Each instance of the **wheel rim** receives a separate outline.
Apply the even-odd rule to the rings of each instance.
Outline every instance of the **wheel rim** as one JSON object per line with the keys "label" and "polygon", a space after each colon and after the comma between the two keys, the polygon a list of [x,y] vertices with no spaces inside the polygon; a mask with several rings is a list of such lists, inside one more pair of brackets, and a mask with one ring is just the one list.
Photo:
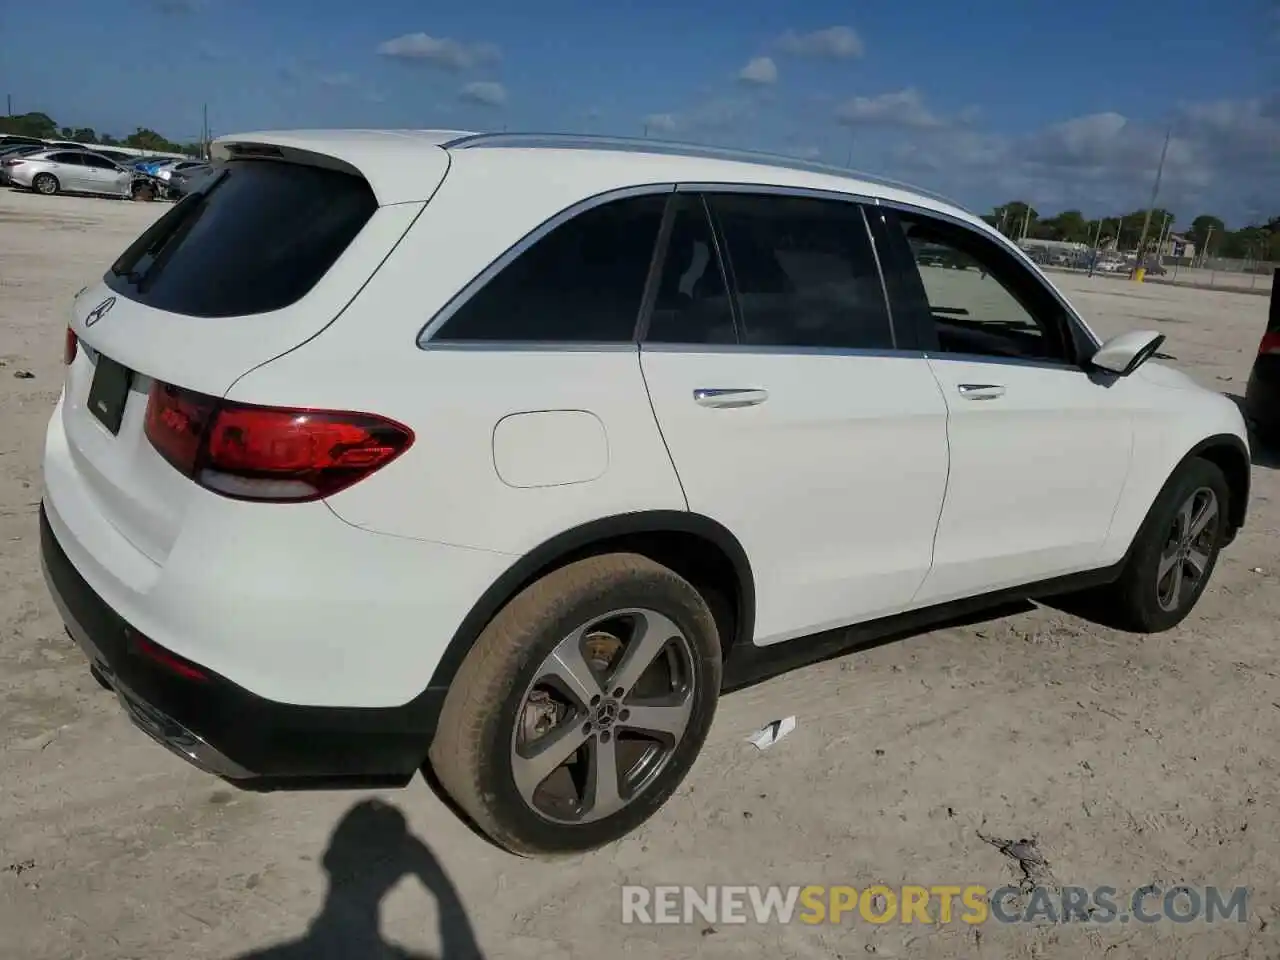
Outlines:
{"label": "wheel rim", "polygon": [[51,194],[54,190],[54,183],[51,177],[47,175],[43,175],[38,179],[37,188],[42,194]]}
{"label": "wheel rim", "polygon": [[1202,585],[1207,575],[1214,549],[1219,509],[1218,499],[1213,490],[1203,487],[1193,492],[1181,505],[1170,527],[1165,545],[1161,552],[1156,575],[1157,602],[1162,609],[1169,612],[1177,611]]}
{"label": "wheel rim", "polygon": [[583,824],[612,816],[635,801],[660,775],[685,736],[694,706],[694,664],[691,644],[673,620],[653,610],[633,608],[614,611],[585,623],[564,638],[544,660],[525,691],[516,714],[510,756],[515,785],[525,803],[540,816],[558,823]]}

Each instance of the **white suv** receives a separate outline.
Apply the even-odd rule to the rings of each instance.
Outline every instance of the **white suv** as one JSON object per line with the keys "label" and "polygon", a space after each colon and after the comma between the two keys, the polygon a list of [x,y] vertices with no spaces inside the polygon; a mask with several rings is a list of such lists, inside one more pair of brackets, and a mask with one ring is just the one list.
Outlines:
{"label": "white suv", "polygon": [[975,216],[921,192],[781,159],[625,141],[440,132],[254,133],[217,142],[218,173],[145,232],[73,307],[65,388],[47,432],[42,530],[47,577],[70,631],[142,728],[201,767],[245,786],[405,784],[420,767],[496,842],[522,854],[554,854],[600,846],[640,824],[668,798],[695,761],[723,689],[853,640],[936,621],[995,600],[1091,589],[1116,621],[1139,631],[1165,630],[1187,615],[1245,515],[1251,455],[1236,406],[1149,359],[1162,338],[1133,332],[1103,344],[1023,253]]}

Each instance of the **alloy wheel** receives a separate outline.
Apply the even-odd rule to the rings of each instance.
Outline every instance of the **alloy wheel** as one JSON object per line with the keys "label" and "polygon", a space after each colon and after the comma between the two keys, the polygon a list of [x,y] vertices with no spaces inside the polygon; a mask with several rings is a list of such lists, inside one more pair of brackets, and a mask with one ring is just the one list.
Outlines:
{"label": "alloy wheel", "polygon": [[1216,494],[1207,487],[1199,487],[1187,498],[1176,513],[1160,556],[1156,573],[1156,589],[1157,601],[1161,609],[1170,612],[1180,609],[1187,600],[1194,597],[1207,576],[1213,554],[1218,527],[1219,504]]}
{"label": "alloy wheel", "polygon": [[580,824],[601,820],[622,810],[654,782],[683,739],[694,708],[694,664],[691,643],[673,620],[654,610],[635,608],[614,611],[585,623],[560,641],[539,667],[520,701],[511,743],[511,768],[520,797],[539,815],[557,823]]}

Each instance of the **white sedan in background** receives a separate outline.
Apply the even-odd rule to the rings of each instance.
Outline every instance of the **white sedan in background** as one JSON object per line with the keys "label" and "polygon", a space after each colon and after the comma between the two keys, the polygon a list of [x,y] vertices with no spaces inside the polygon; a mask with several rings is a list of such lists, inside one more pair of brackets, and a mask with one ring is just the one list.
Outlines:
{"label": "white sedan in background", "polygon": [[98,194],[126,198],[132,197],[137,174],[105,157],[83,150],[49,149],[4,161],[5,173],[12,184],[49,196],[62,192]]}

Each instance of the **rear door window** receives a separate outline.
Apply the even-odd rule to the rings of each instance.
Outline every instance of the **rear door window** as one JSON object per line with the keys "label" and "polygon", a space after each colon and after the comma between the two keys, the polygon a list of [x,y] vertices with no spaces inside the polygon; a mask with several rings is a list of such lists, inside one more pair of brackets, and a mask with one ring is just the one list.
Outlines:
{"label": "rear door window", "polygon": [[852,202],[784,196],[726,194],[708,196],[713,215],[718,219],[739,305],[742,341],[745,345],[837,349],[893,349],[894,339],[880,274],[860,206]]}
{"label": "rear door window", "polygon": [[280,310],[298,301],[321,279],[373,215],[378,203],[368,183],[356,175],[304,165],[257,160],[228,162],[220,172],[164,215],[123,253],[103,279],[114,292],[159,310],[199,317],[242,316]]}

